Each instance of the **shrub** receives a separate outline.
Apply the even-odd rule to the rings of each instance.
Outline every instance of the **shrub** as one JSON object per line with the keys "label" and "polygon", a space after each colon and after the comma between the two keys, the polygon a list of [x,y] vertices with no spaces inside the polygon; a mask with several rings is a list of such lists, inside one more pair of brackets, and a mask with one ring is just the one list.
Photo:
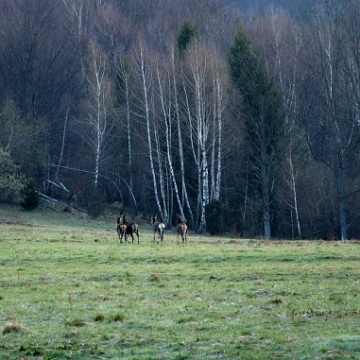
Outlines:
{"label": "shrub", "polygon": [[25,188],[26,184],[25,177],[20,174],[19,167],[15,165],[9,153],[0,148],[0,202],[11,203],[17,202],[20,199],[21,191]]}
{"label": "shrub", "polygon": [[89,215],[95,218],[99,217],[103,212],[104,210],[104,206],[102,200],[101,191],[97,188],[93,187],[90,192],[88,202]]}
{"label": "shrub", "polygon": [[211,235],[222,234],[223,232],[222,218],[223,216],[223,208],[222,203],[218,200],[212,200],[206,206],[206,210],[205,208],[206,214],[206,226],[207,230]]}
{"label": "shrub", "polygon": [[30,180],[29,180],[23,192],[24,196],[24,199],[20,203],[21,206],[28,211],[33,210],[38,207],[39,203],[39,195],[35,187],[35,183],[32,179]]}

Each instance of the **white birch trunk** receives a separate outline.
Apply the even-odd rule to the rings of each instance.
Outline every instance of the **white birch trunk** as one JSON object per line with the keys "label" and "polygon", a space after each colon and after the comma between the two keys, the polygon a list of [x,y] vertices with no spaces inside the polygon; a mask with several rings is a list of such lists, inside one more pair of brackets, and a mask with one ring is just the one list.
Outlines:
{"label": "white birch trunk", "polygon": [[[288,149],[289,153],[288,157],[289,173],[289,178],[288,183],[290,187],[291,200],[290,203],[290,211],[295,213],[295,220],[298,238],[301,238],[301,225],[300,221],[297,196],[295,171],[293,162],[292,151],[294,146],[293,142],[294,120],[295,119],[297,110],[296,91],[298,67],[296,58],[300,50],[298,43],[295,49],[295,57],[286,58],[288,63],[291,63],[291,74],[286,79],[286,83],[284,80],[285,76],[282,74],[284,73],[283,58],[287,56],[288,48],[283,46],[282,40],[286,33],[290,29],[285,25],[288,25],[284,17],[273,12],[271,16],[271,27],[273,36],[275,53],[275,75],[278,79],[284,104],[286,111],[286,121],[288,125],[288,130],[290,141]],[[295,42],[299,43],[296,39]]]}
{"label": "white birch trunk", "polygon": [[156,175],[154,163],[152,143],[151,129],[150,118],[150,107],[148,95],[149,84],[148,75],[146,70],[144,57],[142,45],[140,43],[140,54],[138,54],[138,64],[139,76],[142,86],[143,98],[143,102],[145,117],[147,133],[147,137],[149,156],[150,165],[153,183],[154,192],[156,204],[161,217],[162,221],[167,222],[167,215],[164,211],[160,201],[160,197],[158,191],[157,177]]}
{"label": "white birch trunk", "polygon": [[[172,71],[172,76],[174,96],[174,102],[176,121],[178,138],[179,154],[180,163],[181,181],[181,204],[184,209],[185,203],[189,212],[190,218],[190,224],[194,224],[194,219],[188,196],[185,180],[185,170],[184,159],[183,142],[181,124],[181,120],[179,106],[177,86],[178,86],[177,81],[176,75],[175,60],[175,55],[174,48],[171,49]],[[181,215],[184,216],[184,214]]]}
{"label": "white birch trunk", "polygon": [[89,66],[85,71],[84,67],[84,75],[89,87],[89,95],[85,102],[85,106],[87,107],[87,116],[82,120],[77,121],[85,125],[85,131],[80,132],[80,136],[87,142],[94,152],[94,187],[98,186],[103,149],[104,149],[107,133],[110,129],[107,124],[108,110],[107,110],[110,105],[108,98],[110,93],[110,83],[107,78],[106,67],[106,58],[103,52],[93,43],[90,46],[90,57]]}
{"label": "white birch trunk", "polygon": [[222,163],[222,123],[223,106],[222,91],[221,85],[218,72],[216,74],[215,87],[216,98],[215,96],[217,107],[216,106],[217,113],[216,111],[217,117],[216,115],[217,125],[217,166],[215,176],[215,183],[214,196],[213,194],[214,199],[219,200],[220,198],[221,181]]}
{"label": "white birch trunk", "polygon": [[127,137],[128,159],[129,184],[131,191],[133,191],[133,186],[132,163],[132,142],[131,123],[130,100],[130,90],[129,86],[130,76],[130,72],[126,70],[125,66],[120,59],[119,73],[124,82],[124,88],[125,86],[124,93],[125,97],[126,115],[126,131]]}
{"label": "white birch trunk", "polygon": [[198,158],[200,167],[199,170],[199,195],[200,221],[198,231],[200,233],[204,232],[206,228],[205,208],[209,201],[209,174],[206,149],[206,146],[208,134],[208,126],[205,113],[205,85],[206,63],[206,59],[202,57],[203,54],[199,51],[200,49],[196,47],[194,50],[194,56],[192,66],[192,70],[194,90],[196,113],[196,128],[197,132],[198,154],[199,154]]}
{"label": "white birch trunk", "polygon": [[291,152],[290,152],[289,156],[289,160],[290,180],[290,186],[292,194],[293,202],[293,207],[295,214],[295,218],[298,236],[300,239],[302,235],[301,230],[301,226],[299,216],[299,212],[297,199],[296,180],[294,169]]}
{"label": "white birch trunk", "polygon": [[[157,67],[157,75],[158,83],[159,95],[165,127],[165,134],[167,154],[167,160],[171,178],[175,193],[175,195],[181,216],[185,219],[183,207],[181,200],[172,163],[171,144],[171,101],[171,96],[168,96],[169,100],[168,100],[170,104],[166,105],[166,101],[162,83],[160,74],[159,67]],[[171,88],[171,84],[169,82],[168,86],[169,90]]]}

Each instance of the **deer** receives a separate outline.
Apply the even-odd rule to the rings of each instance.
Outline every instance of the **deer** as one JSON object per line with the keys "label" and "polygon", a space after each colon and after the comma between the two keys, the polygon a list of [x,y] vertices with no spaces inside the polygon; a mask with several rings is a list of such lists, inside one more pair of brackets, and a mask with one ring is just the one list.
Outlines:
{"label": "deer", "polygon": [[123,242],[122,240],[125,235],[125,242],[127,242],[127,238],[126,229],[127,228],[126,224],[121,223],[120,221],[121,217],[119,216],[117,216],[117,222],[116,231],[117,231],[120,243],[124,243]]}
{"label": "deer", "polygon": [[[165,225],[163,222],[157,220],[157,216],[152,216],[150,222],[151,226],[152,225],[154,233],[154,240],[153,240],[155,243],[155,234],[158,233],[158,239],[160,239],[162,243],[163,240],[164,232],[166,226]],[[158,242],[159,244],[159,241]]]}
{"label": "deer", "polygon": [[177,227],[177,234],[178,232],[177,238],[178,238],[180,234],[182,238],[182,243],[184,243],[184,241],[187,245],[187,234],[188,228],[186,224],[186,219],[179,215],[178,214]]}
{"label": "deer", "polygon": [[126,215],[123,215],[123,225],[126,225],[126,238],[128,234],[129,235],[132,237],[132,243],[134,243],[134,236],[132,235],[136,234],[137,235],[138,245],[139,243],[139,235],[138,226],[136,223],[132,222],[133,223],[126,222]]}

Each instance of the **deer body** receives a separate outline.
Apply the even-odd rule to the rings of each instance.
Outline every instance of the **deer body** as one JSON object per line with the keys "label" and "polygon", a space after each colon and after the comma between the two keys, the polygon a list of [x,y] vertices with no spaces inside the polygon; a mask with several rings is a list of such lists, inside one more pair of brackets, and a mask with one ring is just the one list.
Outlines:
{"label": "deer body", "polygon": [[160,221],[157,221],[157,216],[153,216],[155,217],[151,217],[151,219],[150,224],[152,225],[154,233],[154,240],[153,240],[155,243],[155,234],[158,233],[158,239],[160,239],[162,243],[164,234],[165,227],[166,227],[164,223]]}
{"label": "deer body", "polygon": [[187,245],[187,234],[188,228],[186,224],[186,219],[180,216],[178,216],[177,226],[177,230],[178,236],[177,236],[178,238],[180,234],[181,235],[182,241],[183,244],[185,242]]}
{"label": "deer body", "polygon": [[125,242],[127,242],[126,225],[121,223],[120,220],[120,216],[117,216],[117,224],[116,231],[117,231],[120,243],[124,243],[123,242],[122,240],[125,235]]}
{"label": "deer body", "polygon": [[126,222],[126,215],[123,215],[123,224],[126,225],[126,235],[130,235],[132,238],[132,244],[134,241],[134,236],[132,235],[136,234],[137,236],[138,244],[139,242],[139,237],[138,226],[136,223],[132,223]]}
{"label": "deer body", "polygon": [[[134,238],[133,234],[137,234],[138,244],[139,242],[139,236],[138,225],[135,223],[130,223],[126,222],[126,215],[121,215],[121,216],[117,216],[117,228],[116,228],[119,238],[120,243],[124,242],[122,240],[125,235],[125,242],[128,242],[127,238],[129,234],[132,238],[132,243],[134,242]],[[122,221],[121,222],[121,218],[122,216]]]}

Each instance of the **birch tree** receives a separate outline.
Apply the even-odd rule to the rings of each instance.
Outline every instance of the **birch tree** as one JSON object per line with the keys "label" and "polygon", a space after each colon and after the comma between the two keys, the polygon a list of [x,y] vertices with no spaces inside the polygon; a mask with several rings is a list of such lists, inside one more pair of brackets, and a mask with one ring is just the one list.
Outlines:
{"label": "birch tree", "polygon": [[131,111],[131,85],[132,71],[127,63],[123,59],[119,58],[119,63],[117,69],[117,90],[122,94],[118,96],[118,101],[120,106],[123,104],[125,107],[125,124],[127,143],[128,168],[129,176],[129,186],[132,193],[133,189],[133,174],[132,167],[133,169],[132,142],[132,133],[131,124],[132,120]]}
{"label": "birch tree", "polygon": [[212,129],[211,159],[210,194],[210,200],[220,200],[222,167],[223,147],[223,135],[224,127],[223,123],[227,113],[226,108],[229,104],[226,95],[226,88],[228,83],[227,68],[225,60],[221,58],[217,50],[213,49],[211,52],[211,68],[210,72],[212,79],[212,95],[213,99],[212,101],[213,105],[212,116],[213,120]]}
{"label": "birch tree", "polygon": [[111,85],[108,78],[107,71],[107,61],[105,53],[101,50],[95,42],[91,42],[89,46],[89,51],[87,64],[83,68],[83,74],[87,89],[85,100],[83,105],[85,114],[83,118],[76,120],[81,126],[80,135],[92,150],[93,156],[94,178],[93,183],[95,188],[97,188],[101,169],[101,163],[104,153],[107,138],[112,126],[109,120],[109,113],[112,106],[111,89]]}
{"label": "birch tree", "polygon": [[198,181],[197,218],[200,220],[196,231],[200,233],[206,230],[205,208],[208,203],[210,198],[209,185],[209,170],[207,149],[208,137],[211,123],[209,109],[209,105],[206,99],[207,79],[208,71],[208,56],[205,46],[198,41],[194,41],[189,48],[187,54],[187,59],[188,75],[184,73],[184,92],[186,96],[187,119],[189,132],[188,136],[190,140],[193,158],[197,171]]}
{"label": "birch tree", "polygon": [[[194,218],[192,208],[191,208],[188,194],[185,179],[185,165],[183,145],[182,124],[182,120],[180,108],[180,101],[178,91],[178,81],[176,61],[176,56],[175,47],[172,47],[170,51],[171,65],[171,73],[173,93],[173,103],[176,125],[177,132],[178,146],[180,165],[181,187],[181,192],[180,196],[181,200],[181,205],[184,210],[185,205],[186,205],[190,218],[190,224],[194,226]],[[184,213],[180,215],[184,217]],[[181,73],[181,69],[179,72]]]}
{"label": "birch tree", "polygon": [[167,164],[170,174],[175,194],[176,200],[181,215],[184,219],[184,213],[183,204],[181,200],[172,160],[172,132],[173,134],[172,127],[173,120],[172,116],[173,102],[173,98],[170,90],[171,88],[171,73],[168,71],[163,71],[164,67],[162,67],[162,76],[160,73],[159,65],[157,65],[156,70],[158,97],[160,101],[162,113],[163,122],[165,126],[165,131],[164,135],[166,144],[166,152]]}
{"label": "birch tree", "polygon": [[158,130],[154,124],[154,119],[152,115],[152,105],[154,100],[153,75],[153,69],[149,61],[146,61],[145,50],[142,43],[140,41],[136,54],[137,72],[141,88],[141,95],[138,100],[139,111],[138,116],[144,120],[146,128],[146,135],[150,168],[156,205],[162,221],[168,225],[170,221],[169,212],[169,201],[166,189],[166,182],[163,164],[163,158],[161,152]]}
{"label": "birch tree", "polygon": [[71,26],[74,26],[75,32],[75,36],[78,43],[81,43],[87,35],[88,29],[87,29],[89,22],[89,16],[90,6],[88,1],[82,0],[62,0],[67,12],[68,18],[69,16]]}

